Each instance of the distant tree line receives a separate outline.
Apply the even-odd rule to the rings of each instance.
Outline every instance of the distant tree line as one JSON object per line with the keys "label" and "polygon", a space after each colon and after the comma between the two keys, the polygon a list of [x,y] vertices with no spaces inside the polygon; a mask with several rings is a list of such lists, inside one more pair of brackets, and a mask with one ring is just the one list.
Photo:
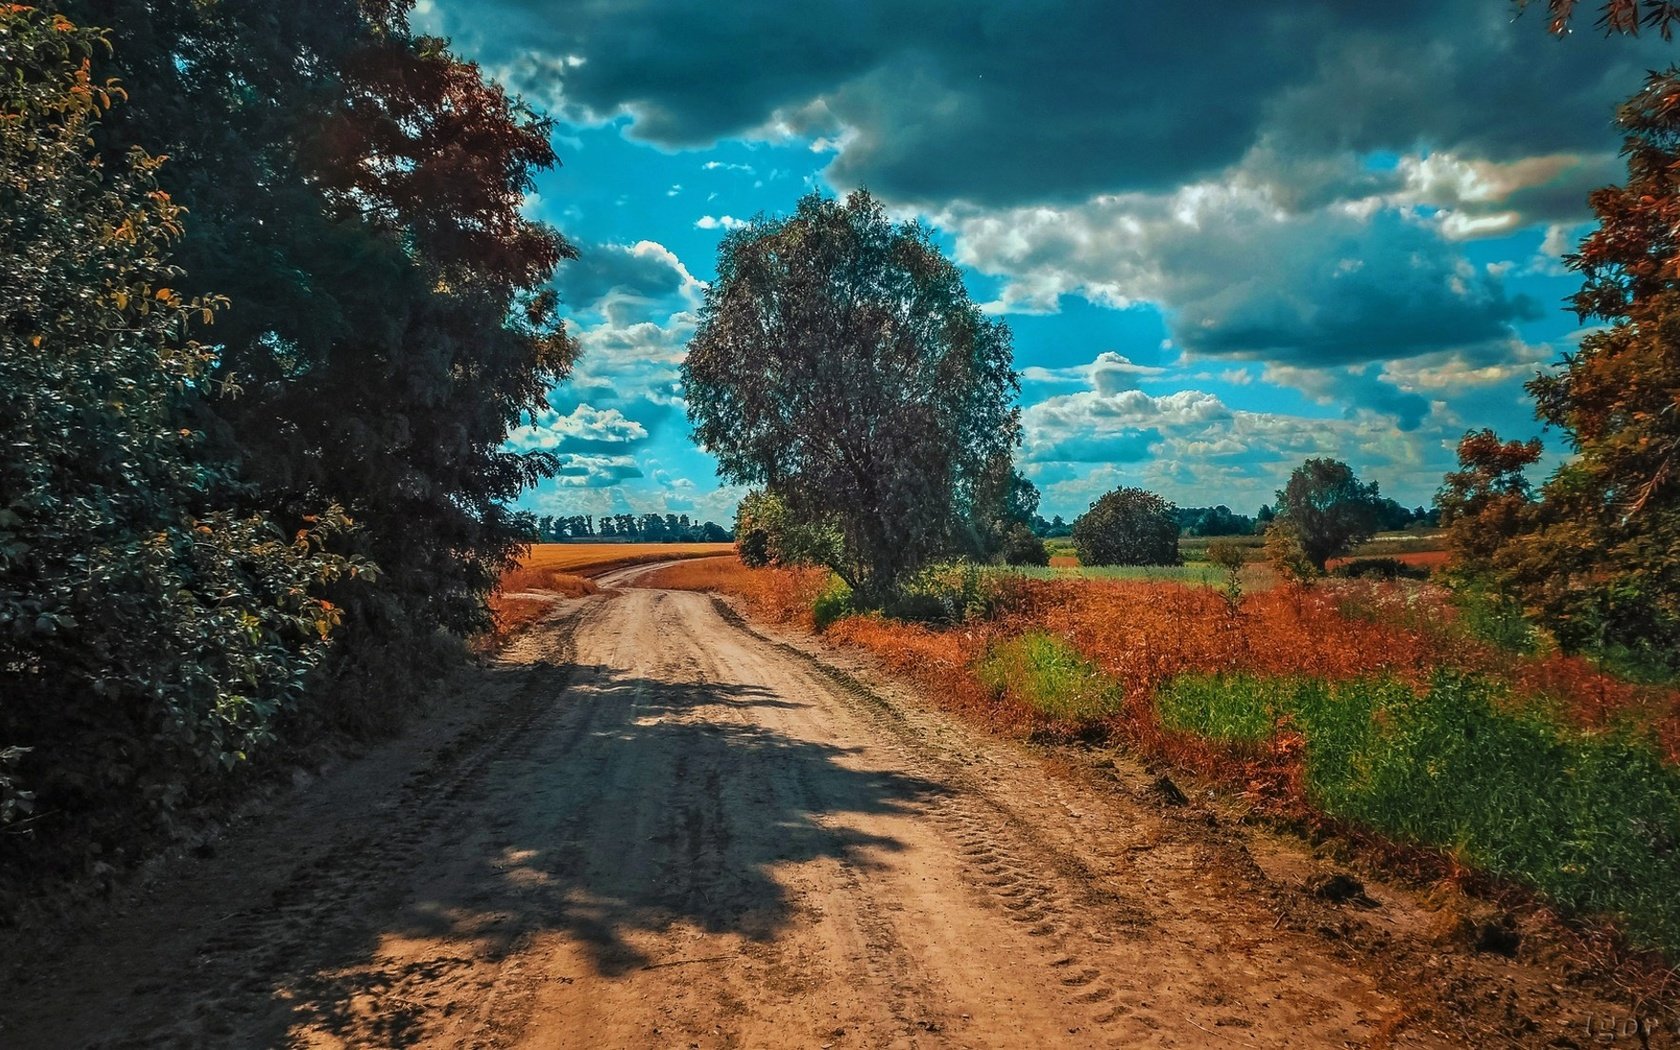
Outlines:
{"label": "distant tree line", "polygon": [[511,514],[510,525],[523,537],[533,542],[562,542],[581,539],[635,540],[641,542],[725,543],[733,541],[733,533],[713,521],[693,522],[687,514],[661,514],[561,515],[538,515],[528,510]]}
{"label": "distant tree line", "polygon": [[[1223,504],[1210,507],[1173,507],[1172,514],[1181,535],[1192,537],[1211,537],[1263,535],[1277,514],[1271,505],[1262,505],[1254,516],[1237,513]],[[1380,497],[1373,508],[1379,531],[1397,531],[1415,527],[1434,527],[1439,521],[1440,511],[1419,506],[1410,510],[1391,498]],[[1033,534],[1046,539],[1070,537],[1074,528],[1059,515],[1048,520],[1034,513],[1030,525]]]}

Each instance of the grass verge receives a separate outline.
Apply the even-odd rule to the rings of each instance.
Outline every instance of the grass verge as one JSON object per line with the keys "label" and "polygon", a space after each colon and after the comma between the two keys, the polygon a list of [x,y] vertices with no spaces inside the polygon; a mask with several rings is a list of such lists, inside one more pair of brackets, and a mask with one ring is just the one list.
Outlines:
{"label": "grass verge", "polygon": [[1003,639],[990,647],[975,670],[983,685],[999,695],[1012,694],[1049,718],[1059,722],[1091,724],[1116,714],[1124,700],[1119,687],[1064,641],[1046,632],[1036,630]]}
{"label": "grass verge", "polygon": [[1269,679],[1246,675],[1185,675],[1166,684],[1156,698],[1161,725],[1245,750],[1258,750],[1278,734],[1298,733],[1304,745],[1304,788],[1309,802],[1325,814],[1403,842],[1449,851],[1465,866],[1526,883],[1572,910],[1612,915],[1632,939],[1680,957],[1680,771],[1663,763],[1651,744],[1627,732],[1597,733],[1576,729],[1540,708],[1515,705],[1494,682],[1442,672],[1426,691],[1392,680]]}

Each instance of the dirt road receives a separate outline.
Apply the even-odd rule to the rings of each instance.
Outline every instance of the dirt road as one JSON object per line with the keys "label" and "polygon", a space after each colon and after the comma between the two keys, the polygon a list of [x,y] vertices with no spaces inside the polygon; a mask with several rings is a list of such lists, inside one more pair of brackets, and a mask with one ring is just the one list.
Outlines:
{"label": "dirt road", "polygon": [[[1489,1016],[1520,1018],[1538,1046],[1602,1005],[1544,990],[1556,975],[1511,961],[1442,963],[1422,937],[1423,914],[1403,896],[1373,886],[1378,906],[1355,915],[1291,889],[1309,860],[1222,827],[1215,810],[1157,802],[1141,769],[1092,760],[1077,768],[965,729],[888,683],[805,654],[810,642],[762,635],[707,595],[627,588],[565,603],[513,646],[498,667],[463,678],[456,700],[412,736],[305,786],[273,813],[230,834],[214,858],[185,861],[97,932],[32,964],[0,1005],[0,1046],[107,1046],[952,1047],[1502,1045],[1480,1037]],[[1442,986],[1469,975],[1461,1021],[1439,1010]],[[623,586],[640,569],[602,579]]]}

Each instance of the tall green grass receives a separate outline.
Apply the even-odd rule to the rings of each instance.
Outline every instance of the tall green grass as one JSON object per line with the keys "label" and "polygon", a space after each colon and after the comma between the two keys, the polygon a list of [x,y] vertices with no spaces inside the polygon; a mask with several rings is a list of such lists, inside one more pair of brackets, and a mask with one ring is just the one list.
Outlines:
{"label": "tall green grass", "polygon": [[1528,883],[1567,907],[1616,916],[1633,939],[1680,954],[1680,771],[1665,765],[1645,742],[1627,734],[1593,734],[1565,725],[1541,709],[1516,710],[1501,704],[1493,686],[1479,680],[1442,673],[1422,696],[1403,684],[1384,681],[1327,682],[1236,676],[1184,676],[1163,687],[1156,700],[1163,725],[1239,746],[1260,744],[1286,719],[1306,740],[1306,783],[1312,802],[1328,814],[1372,828],[1398,840],[1451,850],[1470,866]]}
{"label": "tall green grass", "polygon": [[1044,631],[1030,631],[995,644],[978,666],[978,676],[986,687],[1000,694],[1011,693],[1039,711],[1058,721],[1090,723],[1119,711],[1122,696],[1116,684],[1061,639]]}

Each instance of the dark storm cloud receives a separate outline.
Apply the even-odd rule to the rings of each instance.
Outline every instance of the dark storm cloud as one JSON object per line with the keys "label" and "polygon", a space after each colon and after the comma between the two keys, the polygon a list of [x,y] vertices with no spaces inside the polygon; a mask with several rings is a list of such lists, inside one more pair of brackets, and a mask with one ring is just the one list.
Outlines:
{"label": "dark storm cloud", "polygon": [[1062,212],[1039,209],[947,213],[940,221],[957,233],[959,259],[983,271],[1011,275],[1002,293],[1006,304],[1051,305],[1061,295],[1075,293],[1115,305],[1142,299],[1163,304],[1174,341],[1191,354],[1321,367],[1400,359],[1511,339],[1513,323],[1537,317],[1541,308],[1532,298],[1508,291],[1500,276],[1467,263],[1458,245],[1443,239],[1432,223],[1398,210],[1334,208],[1299,214],[1279,213],[1263,195],[1220,188],[1160,198],[1114,198]]}
{"label": "dark storm cloud", "polygon": [[1614,145],[1609,123],[1614,102],[1636,87],[1641,70],[1665,62],[1670,52],[1657,40],[1602,40],[1588,30],[1562,42],[1548,38],[1539,17],[1513,18],[1499,2],[1236,4],[1193,13],[1182,5],[1026,2],[989,5],[939,0],[906,3],[762,2],[702,6],[668,0],[557,5],[550,0],[481,0],[440,4],[442,26],[470,51],[511,76],[530,94],[581,120],[631,113],[631,135],[665,146],[699,146],[776,123],[813,136],[846,135],[828,175],[837,185],[866,184],[892,198],[922,202],[961,199],[992,205],[1076,199],[1100,192],[1161,189],[1229,168],[1258,146],[1284,151],[1307,176],[1310,158],[1376,151],[1447,150],[1499,161],[1546,152],[1601,151]]}
{"label": "dark storm cloud", "polygon": [[[1332,5],[1339,10],[1320,21],[1324,32],[1312,52],[1296,59],[1313,73],[1269,98],[1266,124],[1286,151],[1310,154],[1344,150],[1359,152],[1420,148],[1466,153],[1498,161],[1553,152],[1600,151],[1617,143],[1612,128],[1615,104],[1633,92],[1645,70],[1671,62],[1674,49],[1656,37],[1607,39],[1590,29],[1560,40],[1546,35],[1540,12],[1513,20],[1510,6],[1493,0],[1459,0],[1455,2]],[[1378,6],[1406,9],[1377,22],[1371,12]]]}
{"label": "dark storm cloud", "polygon": [[1189,351],[1209,356],[1231,356],[1321,366],[1410,357],[1470,344],[1509,339],[1512,322],[1539,317],[1541,306],[1526,296],[1509,294],[1499,278],[1468,265],[1432,229],[1385,212],[1366,221],[1350,216],[1323,215],[1310,222],[1260,223],[1203,230],[1199,235],[1161,239],[1156,256],[1171,279],[1174,338]]}
{"label": "dark storm cloud", "polygon": [[612,305],[632,313],[665,316],[682,304],[682,294],[695,287],[695,282],[675,255],[656,243],[644,241],[635,245],[601,244],[581,246],[578,258],[564,263],[557,269],[553,282],[563,304],[572,310],[600,310]]}

